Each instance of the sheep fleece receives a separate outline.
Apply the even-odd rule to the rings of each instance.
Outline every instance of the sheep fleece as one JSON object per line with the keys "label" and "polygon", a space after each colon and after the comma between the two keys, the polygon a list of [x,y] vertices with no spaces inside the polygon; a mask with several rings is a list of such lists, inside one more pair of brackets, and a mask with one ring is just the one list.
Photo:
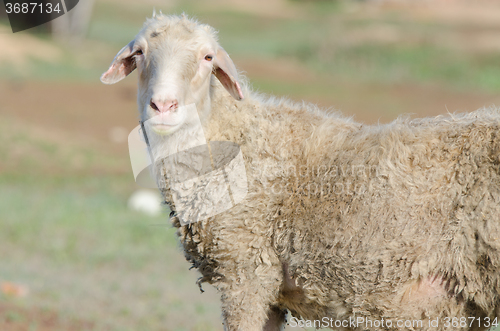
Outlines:
{"label": "sheep fleece", "polygon": [[[321,110],[312,105],[257,95],[244,85],[246,100],[239,102],[230,98],[214,78],[211,115],[204,125],[207,138],[212,141],[231,141],[239,144],[244,157],[249,187],[245,200],[227,211],[203,221],[183,226],[172,216],[187,258],[203,274],[199,281],[215,285],[222,294],[223,314],[236,314],[245,308],[248,318],[265,319],[265,306],[291,310],[292,315],[312,320],[327,316],[336,319],[346,319],[352,316],[379,319],[421,319],[425,330],[429,320],[447,317],[495,317],[498,303],[500,253],[500,140],[499,136],[500,113],[494,108],[468,113],[413,120],[401,118],[387,125],[368,126],[357,123],[334,112]],[[437,294],[410,301],[411,290],[426,282],[438,285]],[[168,203],[168,190],[162,188]],[[287,281],[295,286],[284,286]]]}

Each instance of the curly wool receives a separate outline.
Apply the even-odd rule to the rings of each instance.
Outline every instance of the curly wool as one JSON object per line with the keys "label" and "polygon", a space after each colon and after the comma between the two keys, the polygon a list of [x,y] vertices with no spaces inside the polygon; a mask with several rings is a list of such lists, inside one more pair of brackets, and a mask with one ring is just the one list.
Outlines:
{"label": "curly wool", "polygon": [[[279,307],[305,319],[320,319],[325,316],[337,319],[359,316],[375,319],[429,319],[462,316],[495,316],[498,303],[500,253],[500,200],[499,137],[500,113],[494,108],[468,113],[413,120],[402,118],[386,125],[367,126],[356,123],[336,113],[325,112],[310,104],[295,104],[285,99],[265,98],[246,89],[247,100],[240,102],[232,100],[214,79],[211,115],[204,127],[208,140],[237,142],[242,148],[250,191],[245,200],[228,211],[201,222],[183,226],[173,217],[187,258],[203,275],[200,281],[214,284],[223,295],[223,312],[237,313],[239,300],[253,300],[254,304],[240,306],[256,310],[243,315],[252,319],[265,318],[262,306]],[[409,289],[428,277],[439,278],[447,293],[444,297],[431,298],[423,304],[405,301]],[[291,292],[284,288],[283,264],[298,287]]]}

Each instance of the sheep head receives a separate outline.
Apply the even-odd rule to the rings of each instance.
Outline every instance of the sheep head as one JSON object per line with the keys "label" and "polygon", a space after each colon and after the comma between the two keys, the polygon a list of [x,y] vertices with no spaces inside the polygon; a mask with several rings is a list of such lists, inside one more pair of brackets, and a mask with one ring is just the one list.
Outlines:
{"label": "sheep head", "polygon": [[139,73],[139,83],[138,104],[142,122],[151,120],[157,133],[167,135],[173,133],[189,121],[189,117],[184,109],[184,105],[195,104],[199,114],[207,114],[210,109],[210,99],[213,73],[231,96],[238,100],[244,99],[237,77],[237,71],[232,61],[222,47],[218,44],[216,32],[212,27],[198,23],[184,16],[170,16],[153,14],[152,18],[147,20],[142,29],[134,40],[120,50],[112,62],[109,68],[101,77],[101,81],[106,84],[113,84],[121,80],[137,68]]}

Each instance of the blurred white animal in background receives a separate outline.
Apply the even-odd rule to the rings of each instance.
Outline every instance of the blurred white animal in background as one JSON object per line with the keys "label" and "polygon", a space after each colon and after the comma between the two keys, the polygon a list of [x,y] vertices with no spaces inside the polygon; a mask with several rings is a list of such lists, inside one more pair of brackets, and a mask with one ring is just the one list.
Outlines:
{"label": "blurred white animal in background", "polygon": [[127,204],[129,209],[146,214],[152,216],[157,216],[161,214],[163,209],[162,204],[162,200],[157,190],[139,189],[134,192],[130,197]]}

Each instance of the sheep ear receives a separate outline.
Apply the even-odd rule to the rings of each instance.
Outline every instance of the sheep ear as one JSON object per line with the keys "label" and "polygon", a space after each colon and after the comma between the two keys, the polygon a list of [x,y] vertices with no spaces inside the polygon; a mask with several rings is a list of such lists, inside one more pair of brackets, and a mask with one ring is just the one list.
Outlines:
{"label": "sheep ear", "polygon": [[240,100],[244,99],[240,84],[237,79],[237,72],[233,62],[232,61],[225,50],[219,46],[215,60],[214,67],[215,71],[214,73],[215,75],[224,87],[236,100]]}
{"label": "sheep ear", "polygon": [[132,57],[134,53],[133,54],[134,41],[132,41],[118,52],[107,71],[103,73],[100,79],[102,83],[108,84],[112,84],[116,83],[124,78],[133,71],[136,67],[135,61]]}

